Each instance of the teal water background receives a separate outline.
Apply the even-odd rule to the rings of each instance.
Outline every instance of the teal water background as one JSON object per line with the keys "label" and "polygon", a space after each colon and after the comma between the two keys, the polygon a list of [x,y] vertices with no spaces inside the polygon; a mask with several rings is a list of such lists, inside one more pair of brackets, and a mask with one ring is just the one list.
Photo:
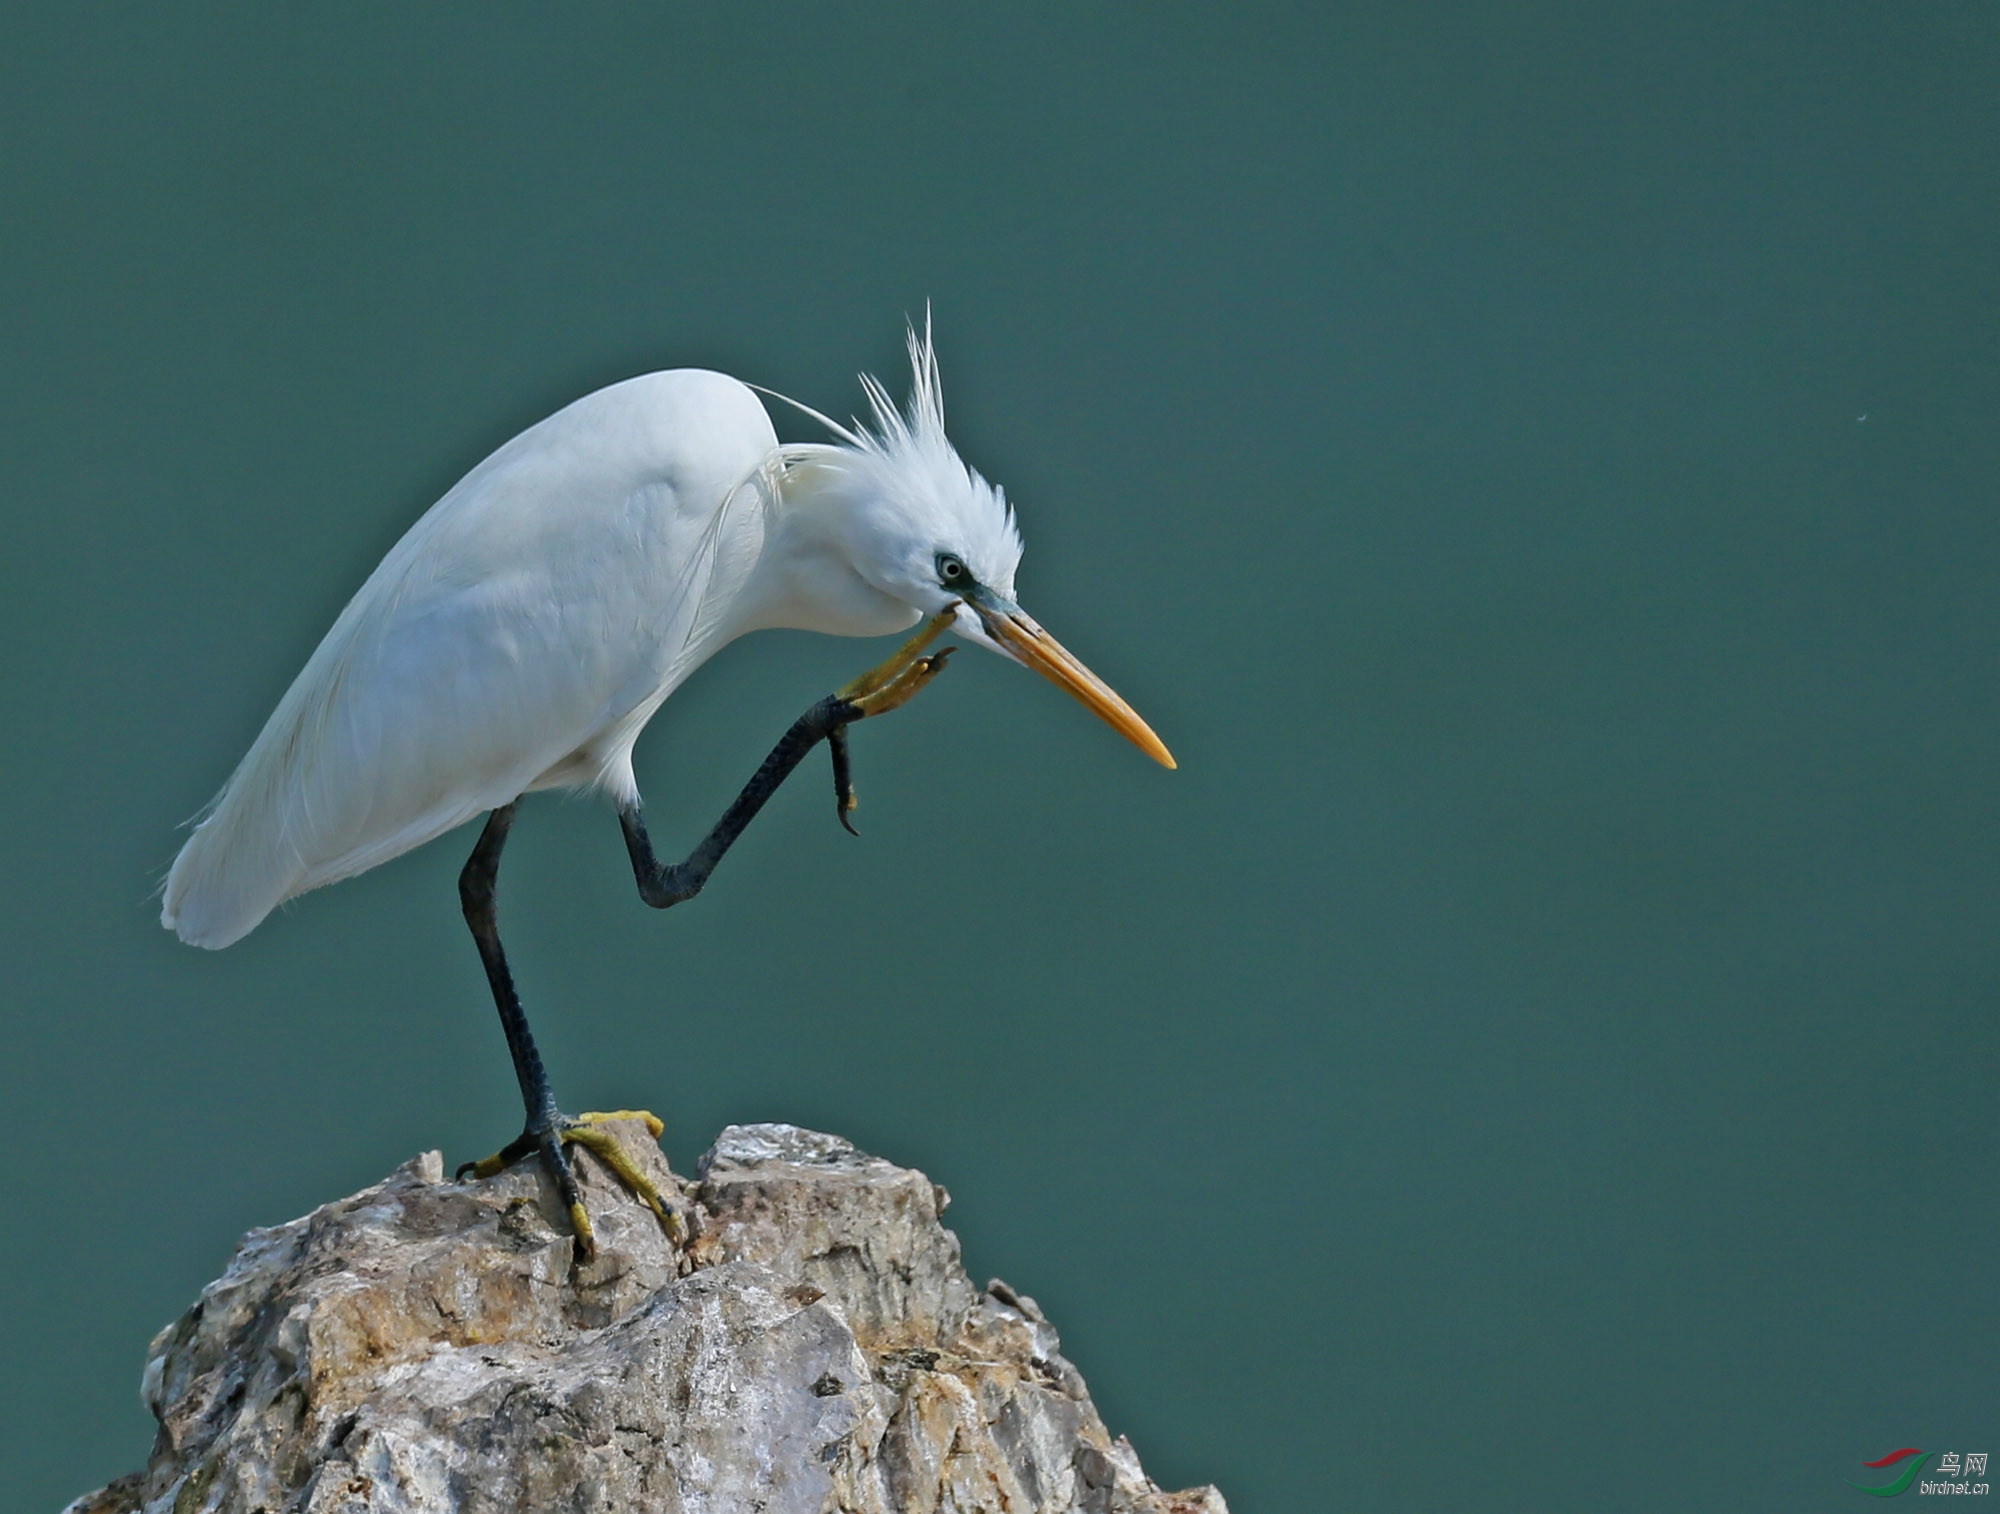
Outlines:
{"label": "teal water background", "polygon": [[[835,827],[817,767],[775,803],[697,904],[658,917],[636,903],[612,816],[595,800],[528,804],[505,873],[508,940],[565,1103],[658,1108],[684,1171],[724,1122],[781,1118],[841,1132],[948,1185],[969,1264],[1040,1299],[1108,1416],[1163,1482],[1219,1481],[1237,1510],[1850,1508],[1861,1463],[1898,1447],[1993,1450],[2000,885],[2000,14],[1990,4],[1416,5],[1362,7],[468,6],[11,7],[0,57],[0,860],[9,1234],[0,1313],[0,1476],[10,1507],[47,1510],[144,1460],[151,1430],[135,1394],[146,1340],[224,1266],[236,1235],[362,1186],[421,1148],[477,1156],[518,1128],[513,1079],[452,890],[469,831],[300,903],[224,954],[192,952],[158,929],[152,892],[178,841],[346,598],[411,519],[490,447],[586,389],[649,368],[707,364],[847,414],[860,367],[900,384],[901,321],[933,301],[955,437],[1022,509],[1022,601],[1151,718],[1182,764],[1160,772],[1038,679],[971,651],[912,709],[855,735],[863,841]],[[880,654],[876,646],[773,634],[737,644],[675,697],[639,750],[662,848],[703,828],[794,713]]]}

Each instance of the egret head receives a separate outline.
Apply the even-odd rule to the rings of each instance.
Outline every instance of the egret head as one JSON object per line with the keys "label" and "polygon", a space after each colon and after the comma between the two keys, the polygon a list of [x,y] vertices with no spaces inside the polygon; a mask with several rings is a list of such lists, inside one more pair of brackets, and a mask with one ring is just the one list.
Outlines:
{"label": "egret head", "polygon": [[1024,550],[1013,512],[1001,491],[964,463],[946,436],[937,362],[927,319],[925,331],[908,336],[914,383],[908,408],[900,411],[879,380],[861,377],[872,408],[872,424],[833,425],[841,445],[812,449],[818,493],[833,507],[828,514],[849,567],[874,589],[923,616],[953,612],[957,633],[1042,674],[1064,688],[1164,766],[1176,766],[1165,746],[1130,706],[1014,603],[1016,572]]}
{"label": "egret head", "polygon": [[869,374],[861,377],[872,411],[871,422],[836,428],[841,445],[817,451],[823,473],[818,492],[832,508],[828,513],[852,567],[874,587],[921,614],[934,616],[963,598],[959,588],[967,582],[982,584],[1011,597],[1023,547],[1013,512],[1000,489],[969,468],[946,437],[937,365],[928,330],[919,335],[913,328],[909,340],[914,382],[907,411],[899,410],[883,385]]}

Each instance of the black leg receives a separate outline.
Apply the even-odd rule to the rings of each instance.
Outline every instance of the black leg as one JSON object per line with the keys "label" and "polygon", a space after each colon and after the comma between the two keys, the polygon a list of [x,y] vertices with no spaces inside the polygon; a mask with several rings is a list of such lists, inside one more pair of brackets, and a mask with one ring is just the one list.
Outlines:
{"label": "black leg", "polygon": [[[458,1177],[475,1170],[486,1176],[538,1151],[555,1177],[562,1202],[574,1218],[584,1212],[574,1175],[561,1148],[564,1123],[517,993],[497,930],[496,889],[498,863],[519,801],[493,811],[458,881],[463,913],[477,945],[501,1020],[524,1103],[525,1119],[523,1134],[493,1157],[460,1167]],[[587,1254],[591,1247],[587,1221],[578,1234]]]}
{"label": "black leg", "polygon": [[552,1123],[556,1108],[545,1070],[520,1003],[497,929],[496,902],[497,869],[519,800],[492,812],[458,880],[463,913],[480,954],[499,1013],[524,1102],[528,1131]]}
{"label": "black leg", "polygon": [[620,808],[620,819],[639,894],[646,904],[663,910],[698,895],[719,862],[776,790],[821,739],[829,741],[838,817],[851,834],[854,829],[848,817],[855,806],[845,728],[854,722],[898,709],[941,672],[951,652],[949,648],[923,656],[923,649],[953,623],[950,611],[933,617],[889,659],[837,693],[818,701],[792,724],[708,835],[683,862],[667,866],[658,860],[637,801]]}
{"label": "black leg", "polygon": [[[648,904],[661,910],[695,897],[705,885],[714,868],[777,789],[817,743],[864,716],[866,711],[838,695],[830,695],[813,706],[786,732],[705,839],[681,863],[666,865],[658,861],[638,802],[621,807],[619,814],[640,897]],[[845,751],[843,746],[835,748],[836,783],[846,779]]]}

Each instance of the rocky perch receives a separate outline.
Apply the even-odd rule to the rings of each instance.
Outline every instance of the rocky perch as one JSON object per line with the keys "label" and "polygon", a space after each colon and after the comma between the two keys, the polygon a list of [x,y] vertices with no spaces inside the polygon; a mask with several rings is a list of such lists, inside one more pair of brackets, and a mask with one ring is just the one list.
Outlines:
{"label": "rocky perch", "polygon": [[575,1158],[600,1241],[596,1260],[575,1264],[572,1241],[534,1163],[482,1182],[447,1181],[437,1152],[416,1158],[378,1185],[287,1224],[247,1234],[224,1275],[152,1343],[141,1390],[160,1427],[148,1468],[72,1503],[65,1514],[550,1514],[555,1511],[931,1514],[1080,1511],[1084,1514],[1227,1514],[1214,1488],[1167,1494],[1149,1482],[1128,1442],[1111,1438],[1036,1303],[996,1280],[978,1292],[961,1266],[958,1239],[939,1222],[948,1196],[921,1174],[857,1152],[847,1141],[781,1124],[729,1127],[701,1161],[692,1185],[674,1176],[641,1124],[622,1129],[623,1144],[692,1221],[685,1250],[584,1151]]}

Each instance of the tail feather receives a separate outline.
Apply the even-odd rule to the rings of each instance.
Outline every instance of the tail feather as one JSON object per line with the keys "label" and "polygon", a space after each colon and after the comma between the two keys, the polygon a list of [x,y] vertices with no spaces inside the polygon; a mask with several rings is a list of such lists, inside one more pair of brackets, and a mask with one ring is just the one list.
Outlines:
{"label": "tail feather", "polygon": [[209,949],[225,948],[252,931],[278,904],[295,892],[296,875],[266,838],[246,836],[226,802],[210,814],[189,838],[171,867],[164,892],[161,923],[186,943]]}

